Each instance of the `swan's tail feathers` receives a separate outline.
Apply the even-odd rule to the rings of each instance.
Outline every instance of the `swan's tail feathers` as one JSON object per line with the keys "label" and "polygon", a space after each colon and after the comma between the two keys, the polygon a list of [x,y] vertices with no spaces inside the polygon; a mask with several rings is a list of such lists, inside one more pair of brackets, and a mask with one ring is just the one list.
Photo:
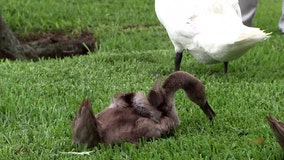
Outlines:
{"label": "swan's tail feathers", "polygon": [[239,36],[235,42],[235,43],[230,46],[232,46],[233,54],[235,48],[235,52],[239,50],[239,52],[244,53],[251,48],[257,44],[269,38],[271,33],[267,33],[262,30],[261,30],[258,28],[248,27],[247,31],[245,31],[241,34]]}
{"label": "swan's tail feathers", "polygon": [[242,33],[244,34],[240,34],[238,41],[248,40],[248,41],[250,40],[256,42],[254,43],[260,42],[264,40],[265,40],[270,37],[271,31],[270,33],[266,33],[265,31],[258,28],[252,27],[246,27],[246,30]]}
{"label": "swan's tail feathers", "polygon": [[215,115],[215,113],[211,107],[208,103],[206,97],[205,88],[201,81],[196,78],[192,75],[186,72],[181,71],[177,71],[177,72],[172,73],[164,82],[162,86],[165,92],[166,98],[167,99],[173,100],[174,93],[179,89],[183,89],[185,92],[188,98],[200,107],[207,116],[208,118],[212,120]]}
{"label": "swan's tail feathers", "polygon": [[97,123],[95,116],[94,116],[91,104],[91,101],[88,99],[84,99],[81,104],[79,109],[78,110],[75,118],[72,124],[72,133],[73,131],[72,139],[73,143],[78,145],[82,145],[86,144],[89,147],[93,147],[99,143],[100,141],[100,137],[98,132]]}
{"label": "swan's tail feathers", "polygon": [[205,49],[209,54],[212,59],[223,62],[230,61],[238,58],[245,54],[249,49],[253,47],[257,44],[269,38],[271,33],[266,33],[258,28],[248,27],[245,26],[246,30],[239,33],[235,34],[235,36],[224,36],[230,39],[222,38],[219,37],[220,42],[219,40],[217,44],[217,42],[212,45],[203,45]]}
{"label": "swan's tail feathers", "polygon": [[273,117],[272,116],[268,116],[267,118],[270,126],[278,142],[284,151],[284,123],[277,120]]}

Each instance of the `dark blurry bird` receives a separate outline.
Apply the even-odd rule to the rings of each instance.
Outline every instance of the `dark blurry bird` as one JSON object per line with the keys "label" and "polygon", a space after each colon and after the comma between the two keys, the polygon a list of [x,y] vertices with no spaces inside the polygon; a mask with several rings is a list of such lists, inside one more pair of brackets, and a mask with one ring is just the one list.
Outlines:
{"label": "dark blurry bird", "polygon": [[195,59],[205,64],[211,64],[220,62],[224,62],[224,71],[226,74],[228,66],[228,61],[236,59],[245,54],[253,46],[269,37],[268,34],[257,28],[245,26],[242,22],[240,8],[237,0],[155,0],[155,9],[157,17],[166,30],[170,39],[174,46],[176,55],[175,58],[175,71],[180,70],[180,65],[182,58],[182,54],[184,50],[189,50],[189,51]]}
{"label": "dark blurry bird", "polygon": [[267,116],[268,121],[271,128],[278,142],[282,148],[283,152],[284,150],[284,123],[280,121],[279,121],[273,117],[271,116]]}
{"label": "dark blurry bird", "polygon": [[72,124],[72,129],[73,135],[72,139],[75,144],[81,145],[85,144],[89,147],[95,146],[99,143],[102,143],[106,145],[113,144],[117,144],[123,141],[134,143],[138,142],[142,138],[146,139],[159,138],[163,134],[169,133],[175,129],[180,123],[174,102],[174,95],[177,90],[183,89],[189,99],[200,107],[210,120],[214,119],[215,113],[209,104],[206,97],[204,86],[200,80],[188,73],[179,71],[171,74],[164,82],[162,86],[160,86],[160,80],[157,81],[146,97],[140,92],[120,93],[115,95],[109,107],[106,108],[101,112],[96,115],[93,114],[91,103],[89,99],[85,99],[83,100],[74,120]]}

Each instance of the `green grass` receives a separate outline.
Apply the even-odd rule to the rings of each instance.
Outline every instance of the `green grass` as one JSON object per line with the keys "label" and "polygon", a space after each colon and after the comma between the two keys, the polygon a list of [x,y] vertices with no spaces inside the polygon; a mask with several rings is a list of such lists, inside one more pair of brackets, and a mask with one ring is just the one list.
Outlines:
{"label": "green grass", "polygon": [[178,109],[181,126],[175,132],[173,136],[148,142],[142,141],[136,146],[125,142],[121,146],[105,147],[101,146],[94,148],[90,156],[84,156],[66,155],[61,152],[76,151],[87,151],[84,147],[80,148],[71,145],[71,122],[81,101],[85,97],[89,97],[92,101],[94,112],[98,112],[107,106],[115,93],[120,92],[140,91],[147,92],[157,78],[156,74],[165,78],[173,69],[173,47],[167,36],[166,32],[156,19],[153,2],[126,0],[122,2],[109,0],[99,1],[84,0],[79,1],[65,0],[55,2],[25,0],[21,1],[11,0],[6,2],[0,1],[2,15],[14,32],[21,37],[33,33],[43,33],[47,31],[60,30],[73,34],[77,34],[84,30],[90,30],[100,41],[100,48],[96,53],[72,58],[43,60],[38,62],[0,61],[0,159],[151,159],[282,159],[284,155],[267,123],[265,116],[270,114],[284,121],[283,115],[284,111],[284,58],[283,54],[284,42],[283,36],[279,34],[277,25],[281,10],[281,0],[265,0],[260,2],[254,25],[272,33],[271,38],[252,49],[244,56],[239,59],[229,63],[229,72],[226,76],[222,74],[222,64],[207,66],[196,61],[189,55],[185,55],[182,64],[182,70],[187,71],[193,74],[204,82],[209,102],[218,114],[212,125],[199,108],[187,100],[181,91],[177,92],[175,102]]}

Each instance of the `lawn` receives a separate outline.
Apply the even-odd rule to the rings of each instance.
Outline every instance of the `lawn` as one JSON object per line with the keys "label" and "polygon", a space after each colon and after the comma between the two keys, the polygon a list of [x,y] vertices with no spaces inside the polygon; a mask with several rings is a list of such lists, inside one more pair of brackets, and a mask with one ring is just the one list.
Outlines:
{"label": "lawn", "polygon": [[222,75],[223,67],[222,63],[211,65],[205,65],[198,62],[189,54],[185,54],[181,67],[183,71],[190,72],[201,80],[205,85],[208,100],[217,115],[212,124],[206,117],[200,109],[186,98],[181,90],[175,96],[175,101],[181,122],[180,126],[171,137],[148,141],[142,141],[136,146],[129,143],[124,143],[120,146],[98,147],[93,148],[91,155],[72,155],[64,153],[71,151],[81,152],[89,150],[83,147],[72,146],[71,137],[71,124],[82,98],[89,97],[92,101],[95,114],[109,105],[111,99],[116,92],[144,91],[145,95],[158,77],[166,78],[173,70],[174,62],[174,50],[165,30],[157,20],[154,10],[154,1],[136,1],[130,0],[118,1],[108,0],[102,1],[80,0],[42,1],[26,0],[22,1],[12,0],[4,2],[0,0],[1,12],[3,17],[11,29],[20,37],[36,33],[45,33],[49,31],[60,30],[72,35],[78,34],[85,30],[91,31],[99,41],[98,50],[87,55],[69,58],[42,60],[36,62],[14,61],[4,60],[0,62],[0,159],[283,159],[284,155],[267,123],[266,116],[271,114],[277,118],[284,121],[284,60],[283,52],[284,44],[284,36],[279,34],[277,25],[281,12],[281,0],[266,0],[260,1],[254,25],[272,33],[271,38],[253,48],[244,56],[229,63],[228,75]]}

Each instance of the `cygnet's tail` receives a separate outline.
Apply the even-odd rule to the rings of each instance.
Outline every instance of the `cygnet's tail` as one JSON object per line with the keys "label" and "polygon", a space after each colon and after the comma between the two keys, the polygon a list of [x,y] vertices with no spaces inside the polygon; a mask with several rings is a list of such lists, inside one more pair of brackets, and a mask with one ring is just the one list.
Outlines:
{"label": "cygnet's tail", "polygon": [[75,118],[72,124],[72,133],[73,131],[72,139],[73,143],[78,145],[82,145],[87,144],[88,147],[93,147],[99,143],[100,141],[100,136],[98,132],[97,123],[95,116],[94,116],[91,104],[91,101],[88,99],[84,99],[81,104],[79,109],[78,110]]}

